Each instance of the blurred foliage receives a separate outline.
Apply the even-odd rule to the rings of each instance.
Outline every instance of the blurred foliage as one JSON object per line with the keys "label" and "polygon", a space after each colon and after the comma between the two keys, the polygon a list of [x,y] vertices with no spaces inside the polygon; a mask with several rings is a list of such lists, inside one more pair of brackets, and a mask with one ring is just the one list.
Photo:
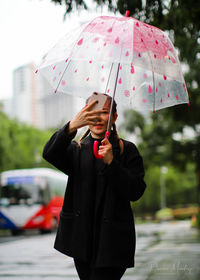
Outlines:
{"label": "blurred foliage", "polygon": [[168,220],[173,219],[173,212],[171,208],[165,208],[157,211],[155,217],[156,215],[156,219],[161,220]]}
{"label": "blurred foliage", "polygon": [[145,180],[147,184],[147,189],[146,187],[145,193],[139,201],[130,203],[137,214],[146,213],[154,213],[161,208],[160,204],[161,198],[161,177],[162,175],[165,183],[166,193],[166,203],[167,207],[175,208],[176,206],[182,207],[191,204],[197,205],[197,193],[196,182],[195,165],[189,162],[186,167],[184,172],[172,165],[166,165],[168,170],[166,174],[162,174],[161,171],[162,166],[158,165],[154,165],[153,163],[148,165],[148,168],[146,168]]}
{"label": "blurred foliage", "polygon": [[48,163],[42,159],[42,152],[44,145],[50,137],[50,135],[53,133],[49,131],[42,131],[33,127],[26,125],[15,120],[9,119],[4,113],[0,111],[0,172],[11,169],[16,169],[38,167],[49,167]]}
{"label": "blurred foliage", "polygon": [[87,4],[86,6],[86,1],[82,0],[52,0],[50,1],[56,3],[54,4],[65,5],[65,9],[66,9],[64,16],[67,16],[65,15],[70,13],[75,9],[88,9]]}

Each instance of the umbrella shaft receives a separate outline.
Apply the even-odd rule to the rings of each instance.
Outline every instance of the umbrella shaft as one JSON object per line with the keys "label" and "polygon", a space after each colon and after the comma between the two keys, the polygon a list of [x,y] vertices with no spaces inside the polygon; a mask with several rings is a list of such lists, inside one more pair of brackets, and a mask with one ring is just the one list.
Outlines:
{"label": "umbrella shaft", "polygon": [[113,104],[115,97],[116,90],[118,78],[120,66],[120,63],[118,63],[117,73],[115,83],[113,94],[110,108],[109,118],[107,127],[107,131],[110,132],[111,126],[110,128],[110,124],[112,113]]}

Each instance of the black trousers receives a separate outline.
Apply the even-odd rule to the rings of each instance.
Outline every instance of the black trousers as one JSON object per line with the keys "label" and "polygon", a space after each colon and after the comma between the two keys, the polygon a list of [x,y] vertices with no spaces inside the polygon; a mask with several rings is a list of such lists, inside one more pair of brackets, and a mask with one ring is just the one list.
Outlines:
{"label": "black trousers", "polygon": [[120,280],[126,270],[126,268],[120,267],[103,267],[95,268],[91,267],[89,262],[85,262],[81,260],[77,259],[74,258],[74,263],[80,280]]}

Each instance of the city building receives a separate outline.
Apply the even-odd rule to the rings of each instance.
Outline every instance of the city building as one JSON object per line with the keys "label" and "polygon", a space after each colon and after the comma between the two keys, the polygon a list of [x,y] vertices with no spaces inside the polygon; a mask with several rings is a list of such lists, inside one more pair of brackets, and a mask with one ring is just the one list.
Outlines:
{"label": "city building", "polygon": [[54,128],[60,126],[72,117],[74,109],[74,98],[68,95],[60,93],[55,94],[54,91],[45,79],[40,75],[35,73],[36,66],[32,63],[30,63],[19,67],[13,71],[13,93],[12,102],[11,117],[32,126],[43,129],[50,128]]}
{"label": "city building", "polygon": [[[40,74],[35,74],[36,67],[34,63],[28,63],[30,64],[23,65],[19,67],[13,71],[13,94],[11,101],[7,100],[3,100],[2,103],[3,111],[8,114],[12,118],[14,118],[29,125],[42,129],[51,128],[55,128],[60,127],[72,118],[85,104],[85,100],[62,93],[58,92],[55,95],[54,91],[45,78]],[[119,103],[118,106],[118,116],[117,125],[119,126],[123,121],[123,111]]]}

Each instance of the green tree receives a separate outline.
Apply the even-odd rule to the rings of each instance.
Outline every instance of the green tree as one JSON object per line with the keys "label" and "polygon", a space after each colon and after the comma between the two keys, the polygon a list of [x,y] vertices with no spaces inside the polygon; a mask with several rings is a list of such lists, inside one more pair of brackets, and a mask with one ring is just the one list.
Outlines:
{"label": "green tree", "polygon": [[23,124],[15,120],[9,119],[4,113],[0,112],[0,172],[11,169],[16,169],[36,167],[43,166],[50,166],[41,158],[43,147],[44,145],[49,138],[52,132],[46,131],[42,131],[33,127]]}
{"label": "green tree", "polygon": [[[195,165],[191,158],[188,158],[183,149],[181,149],[174,154],[174,149],[172,149],[174,142],[182,146],[187,145],[187,140],[184,139],[177,141],[173,139],[173,132],[176,131],[176,124],[174,124],[173,120],[169,118],[166,120],[162,114],[158,113],[152,115],[151,118],[142,116],[139,113],[132,110],[125,111],[125,120],[123,127],[130,132],[136,133],[137,139],[137,145],[141,154],[142,154],[146,173],[145,178],[147,185],[147,189],[144,196],[139,200],[141,201],[132,204],[137,213],[148,212],[154,212],[160,208],[160,198],[161,176],[164,176],[166,188],[166,199],[168,207],[173,207],[177,204],[188,204],[197,203],[197,196],[195,170]],[[161,166],[168,166],[168,173],[164,175],[161,174]]]}

